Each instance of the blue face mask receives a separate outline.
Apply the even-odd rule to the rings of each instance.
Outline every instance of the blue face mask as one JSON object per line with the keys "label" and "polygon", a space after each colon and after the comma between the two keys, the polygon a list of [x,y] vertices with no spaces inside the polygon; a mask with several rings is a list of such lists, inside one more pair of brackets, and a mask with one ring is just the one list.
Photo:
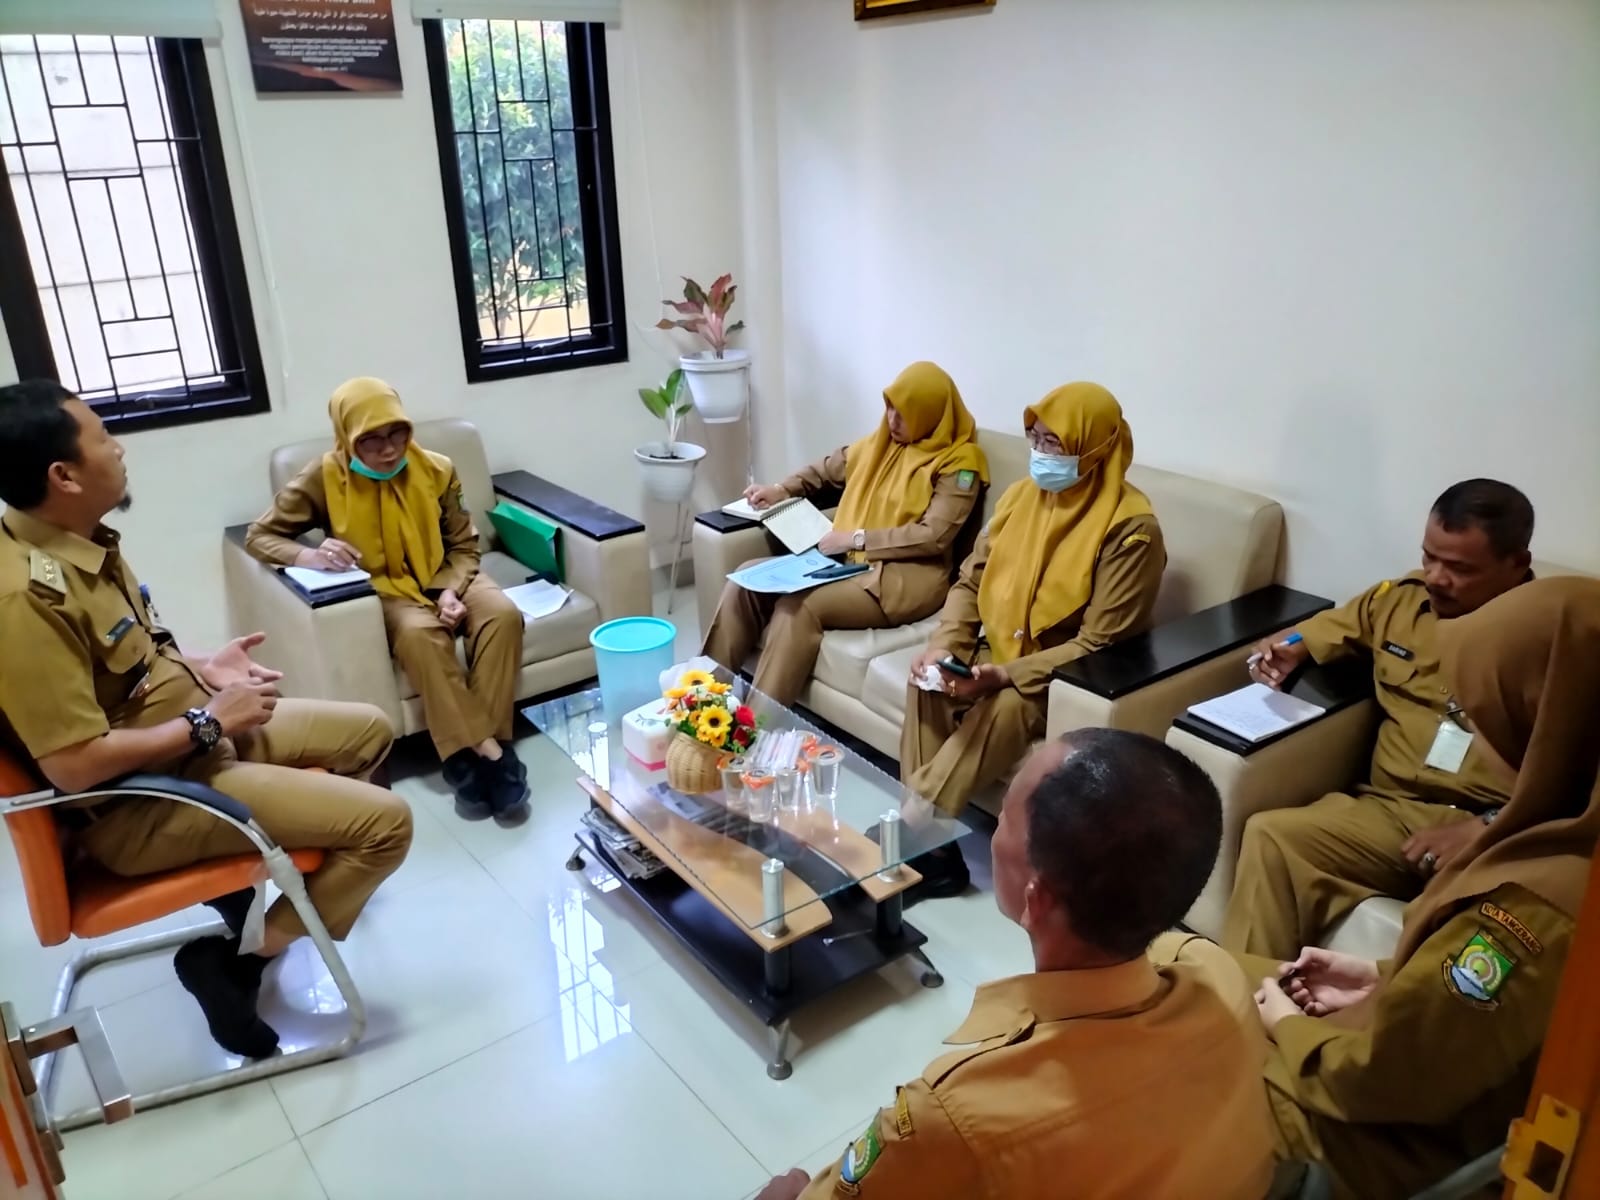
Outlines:
{"label": "blue face mask", "polygon": [[1079,460],[1077,456],[1048,454],[1030,448],[1029,474],[1038,487],[1047,492],[1058,493],[1075,485],[1079,480]]}
{"label": "blue face mask", "polygon": [[407,465],[408,459],[404,458],[391,470],[387,472],[378,472],[367,466],[358,456],[352,455],[350,462],[352,470],[363,476],[376,481],[388,481],[396,477]]}

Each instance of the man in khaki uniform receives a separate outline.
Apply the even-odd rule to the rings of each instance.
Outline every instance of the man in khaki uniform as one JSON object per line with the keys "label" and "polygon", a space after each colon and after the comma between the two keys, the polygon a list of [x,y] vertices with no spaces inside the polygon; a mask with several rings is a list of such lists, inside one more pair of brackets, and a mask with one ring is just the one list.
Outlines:
{"label": "man in khaki uniform", "polygon": [[1010,784],[992,846],[997,904],[1031,939],[1036,972],[980,986],[969,1017],[946,1041],[961,1047],[937,1059],[877,1114],[834,1166],[813,1181],[797,1170],[772,1181],[759,1200],[894,1197],[961,1200],[1260,1200],[1273,1177],[1273,1131],[1260,1076],[1267,1048],[1236,970],[1226,995],[1207,981],[1228,976],[1207,960],[1228,955],[1201,939],[1170,935],[1146,947],[1185,913],[1208,877],[1220,843],[1221,813],[1216,789],[1195,764],[1151,737],[1124,731],[1080,730],[1037,750]]}
{"label": "man in khaki uniform", "polygon": [[934,364],[920,361],[906,368],[883,392],[885,416],[874,432],[773,486],[754,485],[744,497],[758,511],[783,501],[843,489],[834,527],[816,546],[821,553],[870,567],[866,572],[788,596],[754,593],[728,582],[707,633],[703,652],[731,669],[739,670],[766,637],[752,681],[756,689],[785,705],[798,701],[814,668],[825,631],[894,627],[920,620],[937,611],[949,589],[956,545],[988,479],[985,457],[976,443],[976,426],[948,375]]}
{"label": "man in khaki uniform", "polygon": [[[49,782],[66,792],[85,791],[134,771],[173,774],[207,784],[247,805],[260,825],[286,849],[324,848],[325,863],[306,880],[308,893],[334,938],[343,938],[375,888],[401,864],[411,843],[411,814],[402,800],[364,781],[386,756],[394,735],[381,711],[368,705],[278,700],[273,673],[249,659],[261,635],[238,639],[209,659],[186,658],[162,626],[102,516],[127,502],[122,450],[88,406],[52,382],[36,381],[0,389],[0,560],[0,733],[32,758]],[[161,799],[116,798],[67,807],[60,815],[83,851],[116,874],[133,876],[254,850],[246,838],[199,808]],[[179,948],[178,977],[200,1003],[216,1041],[231,1052],[257,1058],[273,1052],[278,1037],[254,1012],[265,964],[306,931],[292,907],[280,898],[267,916],[264,946],[256,954],[241,954],[238,938],[206,937]],[[237,933],[245,915],[238,895],[216,905]]]}
{"label": "man in khaki uniform", "polygon": [[1473,741],[1439,672],[1435,635],[1439,623],[1466,615],[1529,579],[1533,507],[1519,490],[1498,481],[1478,479],[1452,485],[1433,506],[1423,539],[1423,570],[1376,585],[1341,608],[1320,614],[1299,626],[1300,642],[1269,639],[1258,646],[1252,675],[1275,688],[1307,659],[1320,663],[1360,653],[1372,660],[1376,698],[1382,715],[1367,781],[1350,795],[1335,792],[1305,807],[1259,812],[1247,822],[1221,941],[1230,949],[1287,960],[1321,939],[1327,929],[1362,901],[1378,894],[1408,900],[1498,813],[1506,797],[1504,783]]}

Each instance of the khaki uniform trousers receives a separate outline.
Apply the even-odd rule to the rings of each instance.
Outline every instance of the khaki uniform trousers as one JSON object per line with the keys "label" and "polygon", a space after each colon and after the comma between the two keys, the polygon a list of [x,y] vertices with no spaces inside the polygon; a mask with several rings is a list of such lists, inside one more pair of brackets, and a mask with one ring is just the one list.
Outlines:
{"label": "khaki uniform trousers", "polygon": [[456,655],[455,633],[445,627],[435,609],[394,597],[381,598],[391,651],[422,699],[427,727],[441,761],[461,750],[478,745],[492,737],[504,741],[511,740],[517,679],[521,667],[524,626],[521,610],[493,582],[480,574],[458,593],[467,613],[459,629],[465,638],[468,667],[464,671]]}
{"label": "khaki uniform trousers", "polygon": [[[404,800],[364,779],[385,759],[394,733],[382,710],[367,704],[282,699],[265,726],[219,744],[213,752],[186,762],[171,773],[206,784],[248,806],[256,822],[285,850],[316,848],[327,852],[321,867],[306,878],[308,895],[334,939],[343,939],[372,893],[404,860],[412,839],[412,814]],[[180,868],[209,858],[254,853],[255,847],[244,835],[202,809],[175,801],[151,798],[123,800],[77,836],[89,856],[117,875],[135,876]],[[294,908],[281,896],[267,915],[267,927],[295,938],[306,932]],[[333,774],[305,771],[316,766]]]}
{"label": "khaki uniform trousers", "polygon": [[1472,814],[1441,804],[1384,795],[1353,796],[1334,792],[1306,806],[1261,812],[1251,817],[1245,826],[1232,895],[1224,919],[1221,942],[1227,949],[1287,961],[1297,957],[1302,947],[1319,944],[1328,929],[1366,899],[1381,895],[1407,901],[1419,895],[1427,880],[1401,855],[1401,844],[1418,831],[1454,821],[1473,819]]}
{"label": "khaki uniform trousers", "polygon": [[[951,816],[959,815],[975,791],[1003,777],[1018,764],[1047,728],[1047,694],[1027,697],[1010,686],[989,694],[968,705],[943,693],[927,691],[908,683],[905,720],[900,745],[901,778],[908,788]],[[987,652],[981,652],[977,661],[988,661]]]}
{"label": "khaki uniform trousers", "polygon": [[782,596],[751,592],[733,583],[726,584],[704,644],[703,653],[736,672],[760,644],[763,630],[767,635],[752,682],[756,689],[784,706],[795,704],[813,672],[825,630],[881,628],[904,622],[893,621],[857,578],[823,585],[806,592]]}

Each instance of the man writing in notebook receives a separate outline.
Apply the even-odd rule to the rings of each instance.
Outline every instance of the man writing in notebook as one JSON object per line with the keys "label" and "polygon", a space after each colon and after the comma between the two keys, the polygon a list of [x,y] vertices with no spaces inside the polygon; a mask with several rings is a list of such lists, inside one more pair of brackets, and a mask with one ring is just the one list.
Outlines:
{"label": "man writing in notebook", "polygon": [[1257,644],[1250,671],[1255,680],[1278,689],[1305,662],[1325,663],[1354,654],[1370,659],[1381,718],[1368,776],[1351,794],[1332,793],[1305,807],[1260,812],[1247,822],[1221,941],[1230,949],[1290,960],[1361,902],[1375,895],[1415,898],[1431,876],[1490,823],[1507,797],[1501,779],[1483,759],[1440,676],[1434,636],[1439,622],[1466,615],[1531,578],[1529,549],[1534,523],[1533,507],[1522,493],[1506,483],[1479,478],[1455,484],[1438,497],[1424,532],[1421,570],[1369,589],[1342,607],[1316,615],[1288,635]]}

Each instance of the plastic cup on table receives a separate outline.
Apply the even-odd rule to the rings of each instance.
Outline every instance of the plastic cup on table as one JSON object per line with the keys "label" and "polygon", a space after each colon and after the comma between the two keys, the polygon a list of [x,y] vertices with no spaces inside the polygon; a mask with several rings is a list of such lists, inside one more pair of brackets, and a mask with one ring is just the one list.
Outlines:
{"label": "plastic cup on table", "polygon": [[781,813],[795,814],[799,812],[802,779],[800,770],[795,765],[781,765],[774,770],[776,801],[777,808]]}
{"label": "plastic cup on table", "polygon": [[839,786],[843,755],[836,746],[819,746],[810,755],[810,786],[817,797],[830,803],[836,799]]}
{"label": "plastic cup on table", "polygon": [[730,811],[742,815],[746,808],[744,777],[747,767],[745,759],[737,756],[720,767],[720,773],[724,796],[725,807]]}
{"label": "plastic cup on table", "polygon": [[774,777],[772,771],[759,767],[752,767],[743,774],[746,810],[749,819],[760,824],[770,824],[774,819]]}

